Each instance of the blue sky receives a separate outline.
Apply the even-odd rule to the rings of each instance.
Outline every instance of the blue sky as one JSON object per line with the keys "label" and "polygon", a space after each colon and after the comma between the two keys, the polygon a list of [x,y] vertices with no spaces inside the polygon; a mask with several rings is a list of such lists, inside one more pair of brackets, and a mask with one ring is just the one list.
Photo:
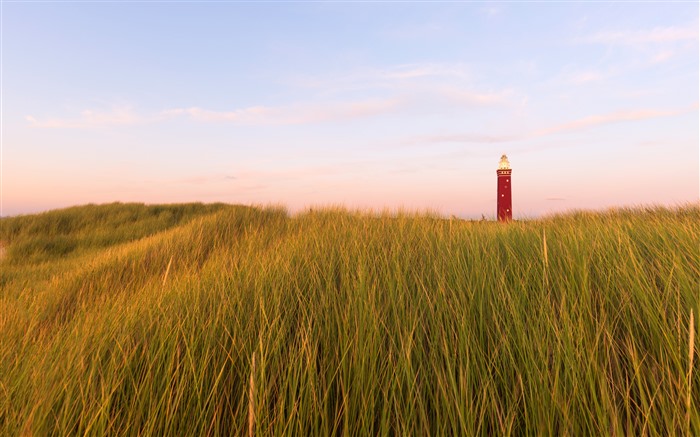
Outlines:
{"label": "blue sky", "polygon": [[331,205],[375,209],[427,209],[462,217],[495,216],[496,168],[501,154],[507,153],[513,167],[513,208],[516,217],[531,217],[573,209],[650,204],[673,205],[698,200],[700,175],[698,103],[698,3],[534,2],[42,2],[2,1],[2,215],[14,215],[79,204],[124,201],[155,203],[195,201],[286,205],[292,212],[314,206]]}

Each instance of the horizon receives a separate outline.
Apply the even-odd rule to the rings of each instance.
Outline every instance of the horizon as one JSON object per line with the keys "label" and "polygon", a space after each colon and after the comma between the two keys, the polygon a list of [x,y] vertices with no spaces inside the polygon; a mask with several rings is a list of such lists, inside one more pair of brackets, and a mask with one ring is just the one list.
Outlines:
{"label": "horizon", "polygon": [[354,208],[339,204],[320,204],[294,210],[290,210],[286,205],[278,203],[256,204],[229,203],[223,202],[184,202],[162,203],[132,202],[113,201],[111,202],[76,204],[58,208],[12,215],[0,216],[0,219],[10,219],[63,211],[70,209],[79,209],[92,207],[125,206],[163,207],[167,208],[191,205],[213,206],[220,205],[227,207],[242,207],[261,210],[278,209],[290,218],[298,218],[310,213],[333,213],[338,212],[375,218],[386,216],[401,216],[434,218],[442,220],[454,220],[472,222],[486,222],[503,223],[548,220],[581,214],[605,215],[625,212],[642,213],[661,209],[667,211],[676,212],[680,210],[700,207],[700,201],[671,204],[634,204],[596,208],[571,209],[544,213],[537,216],[531,216],[523,215],[503,222],[499,221],[495,213],[490,216],[485,214],[479,217],[462,217],[444,214],[440,211],[426,208],[422,209],[410,209],[399,205],[393,208],[364,208],[360,207]]}
{"label": "horizon", "polygon": [[38,2],[0,1],[2,44],[2,218],[80,205],[118,202],[156,204],[196,202],[284,206],[291,213],[330,206],[373,211],[391,210],[432,211],[465,219],[496,218],[496,172],[500,155],[506,154],[512,164],[513,219],[529,219],[580,210],[695,204],[700,197],[698,3],[551,3],[471,2],[467,3],[165,2]]}

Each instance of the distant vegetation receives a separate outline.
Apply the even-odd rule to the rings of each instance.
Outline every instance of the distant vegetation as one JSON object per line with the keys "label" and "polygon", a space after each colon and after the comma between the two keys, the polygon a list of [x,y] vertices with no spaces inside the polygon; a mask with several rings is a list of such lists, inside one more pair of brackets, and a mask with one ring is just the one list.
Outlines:
{"label": "distant vegetation", "polygon": [[700,295],[700,207],[618,209],[598,213],[584,212],[509,224],[470,222],[417,214],[374,215],[329,208],[290,217],[284,209],[202,204],[163,206],[114,204],[80,207],[0,220],[0,239],[7,251],[0,263],[0,435],[400,435],[544,434],[549,435],[700,435],[700,361],[695,353]]}

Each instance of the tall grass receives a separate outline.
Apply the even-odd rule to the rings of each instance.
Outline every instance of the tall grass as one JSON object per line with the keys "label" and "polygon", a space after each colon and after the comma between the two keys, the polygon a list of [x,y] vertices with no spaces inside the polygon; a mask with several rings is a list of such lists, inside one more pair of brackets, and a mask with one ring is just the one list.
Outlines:
{"label": "tall grass", "polygon": [[[700,300],[700,207],[694,204],[673,209],[643,208],[579,213],[510,224],[467,222],[411,213],[374,215],[329,208],[290,217],[282,208],[163,206],[156,215],[150,206],[112,205],[107,225],[95,219],[95,207],[71,209],[66,223],[55,223],[65,212],[1,220],[0,239],[8,245],[8,255],[0,263],[0,434],[295,435],[593,434],[597,435],[700,434],[700,397],[694,321]],[[71,252],[54,251],[47,242],[60,236],[76,243]],[[156,219],[174,208],[188,210],[176,221]],[[136,219],[124,210],[144,208]]]}

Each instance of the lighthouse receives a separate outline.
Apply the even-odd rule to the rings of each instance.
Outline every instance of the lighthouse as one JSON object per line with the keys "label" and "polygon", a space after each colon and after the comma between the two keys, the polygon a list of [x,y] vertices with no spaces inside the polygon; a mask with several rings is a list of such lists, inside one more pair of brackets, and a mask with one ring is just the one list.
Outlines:
{"label": "lighthouse", "polygon": [[501,157],[497,171],[497,217],[499,222],[503,222],[512,220],[512,207],[511,184],[511,174],[512,170],[510,164],[506,155],[504,153]]}

